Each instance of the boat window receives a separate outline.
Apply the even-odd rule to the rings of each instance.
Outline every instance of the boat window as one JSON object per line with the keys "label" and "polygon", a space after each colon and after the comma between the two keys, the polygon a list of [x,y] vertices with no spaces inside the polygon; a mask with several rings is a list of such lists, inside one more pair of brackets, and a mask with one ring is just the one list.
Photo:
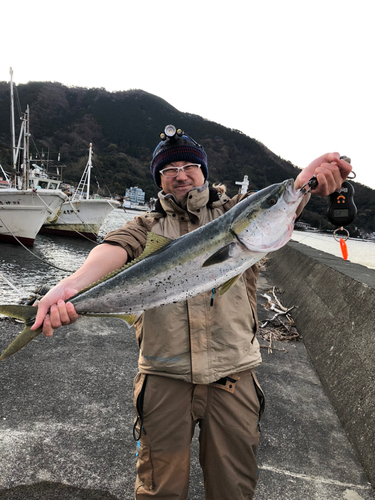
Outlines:
{"label": "boat window", "polygon": [[47,189],[48,183],[49,182],[40,181],[39,184],[40,188],[45,189]]}

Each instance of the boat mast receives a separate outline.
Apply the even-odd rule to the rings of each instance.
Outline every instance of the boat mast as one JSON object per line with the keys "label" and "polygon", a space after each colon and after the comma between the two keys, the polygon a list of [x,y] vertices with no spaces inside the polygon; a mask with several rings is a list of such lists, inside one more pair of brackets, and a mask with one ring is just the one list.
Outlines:
{"label": "boat mast", "polygon": [[[27,110],[21,118],[22,121],[17,147],[15,143],[15,124],[14,101],[13,74],[12,68],[10,68],[10,84],[11,106],[11,124],[12,146],[12,156],[13,168],[16,172],[14,181],[16,189],[27,189],[28,175],[28,166],[29,132],[29,106],[27,106]],[[21,173],[18,167],[18,162],[21,157],[20,152],[23,148],[22,171]]]}
{"label": "boat mast", "polygon": [[30,135],[29,130],[29,105],[28,105],[23,119],[24,127],[24,136],[23,159],[23,189],[28,189],[29,169],[29,139]]}
{"label": "boat mast", "polygon": [[92,143],[90,143],[89,150],[89,157],[83,173],[77,188],[74,193],[71,201],[77,200],[85,198],[85,186],[86,188],[86,199],[89,200],[90,184],[90,177],[92,165]]}
{"label": "boat mast", "polygon": [[89,199],[90,181],[92,164],[92,159],[91,161],[92,155],[92,143],[90,143],[89,150],[88,168],[87,177],[87,184],[86,199]]}
{"label": "boat mast", "polygon": [[13,71],[11,67],[10,69],[10,86],[11,108],[11,123],[12,145],[12,155],[13,169],[16,170],[16,155],[15,136],[15,131],[14,110],[14,103],[13,82]]}
{"label": "boat mast", "polygon": [[27,153],[27,170],[29,175],[30,167],[30,136],[31,138],[30,129],[30,109],[28,104],[27,106],[27,112],[26,110],[27,115],[26,120],[27,118],[26,135],[27,139],[26,143],[27,147],[26,149]]}

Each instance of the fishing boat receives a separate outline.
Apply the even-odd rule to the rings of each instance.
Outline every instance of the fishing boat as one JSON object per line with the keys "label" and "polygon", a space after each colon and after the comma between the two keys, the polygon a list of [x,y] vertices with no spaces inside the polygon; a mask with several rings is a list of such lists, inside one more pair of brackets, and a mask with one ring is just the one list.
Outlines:
{"label": "fishing boat", "polygon": [[150,210],[150,207],[145,205],[141,205],[133,204],[129,202],[125,201],[122,205],[121,209],[122,208],[126,210],[126,212],[130,211],[141,212],[146,212]]}
{"label": "fishing boat", "polygon": [[0,242],[20,243],[24,245],[32,246],[38,233],[46,219],[56,212],[68,198],[56,185],[54,189],[44,189],[31,174],[30,170],[29,147],[29,106],[22,115],[20,132],[17,147],[15,143],[14,98],[13,89],[13,71],[10,67],[11,120],[12,136],[12,157],[13,163],[12,172],[8,175],[2,167],[1,170],[4,178],[0,190]]}
{"label": "fishing boat", "polygon": [[42,227],[41,232],[72,237],[78,237],[82,236],[90,239],[95,240],[105,219],[112,211],[120,206],[120,203],[112,198],[99,198],[90,196],[90,186],[92,163],[92,145],[90,142],[88,160],[86,166],[78,186],[70,200],[64,202],[60,210],[53,219],[49,218]]}

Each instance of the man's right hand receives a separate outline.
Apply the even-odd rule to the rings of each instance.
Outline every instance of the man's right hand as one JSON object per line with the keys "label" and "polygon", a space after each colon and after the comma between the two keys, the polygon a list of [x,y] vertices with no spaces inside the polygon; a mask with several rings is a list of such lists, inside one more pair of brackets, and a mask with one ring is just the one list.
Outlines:
{"label": "man's right hand", "polygon": [[76,312],[72,303],[64,301],[76,294],[79,291],[66,285],[62,282],[61,282],[50,290],[40,301],[38,305],[38,309],[35,322],[31,329],[35,330],[43,324],[43,334],[47,337],[53,336],[54,329],[76,322],[79,316]]}
{"label": "man's right hand", "polygon": [[66,301],[81,290],[107,275],[111,272],[122,267],[127,261],[128,256],[126,250],[119,246],[104,243],[95,247],[90,253],[83,265],[74,273],[69,277],[64,279],[54,287],[40,300],[35,322],[31,329],[35,330],[43,324],[43,334],[48,337],[52,336],[54,329],[73,323],[79,318],[72,303]]}

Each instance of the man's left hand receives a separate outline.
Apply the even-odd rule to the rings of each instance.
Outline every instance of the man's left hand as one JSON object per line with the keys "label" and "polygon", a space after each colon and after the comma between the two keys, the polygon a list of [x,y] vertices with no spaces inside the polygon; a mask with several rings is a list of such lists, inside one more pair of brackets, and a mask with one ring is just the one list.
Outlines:
{"label": "man's left hand", "polygon": [[340,159],[340,154],[336,152],[334,153],[328,153],[316,159],[307,166],[297,177],[295,181],[295,188],[299,189],[311,179],[315,175],[319,184],[316,189],[312,190],[312,193],[322,197],[328,196],[329,195],[340,188],[343,182],[348,176],[352,169],[351,165],[344,160]]}

